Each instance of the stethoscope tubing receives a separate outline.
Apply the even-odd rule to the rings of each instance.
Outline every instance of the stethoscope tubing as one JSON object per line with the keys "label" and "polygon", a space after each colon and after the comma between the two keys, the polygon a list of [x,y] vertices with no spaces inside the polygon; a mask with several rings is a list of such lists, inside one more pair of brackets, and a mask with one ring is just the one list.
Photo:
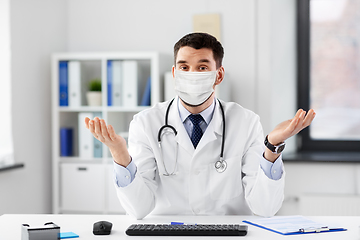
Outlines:
{"label": "stethoscope tubing", "polygon": [[[222,133],[222,139],[220,155],[220,160],[215,161],[215,169],[220,173],[224,172],[227,168],[227,164],[223,156],[224,156],[225,136],[225,115],[223,107],[219,99],[217,99],[222,113],[223,126]],[[159,147],[162,155],[161,141],[162,131],[166,128],[170,128],[176,136],[177,134],[177,130],[173,126],[168,124],[168,117],[170,108],[175,99],[175,98],[170,101],[170,102],[167,108],[165,116],[165,125],[164,125],[159,129],[158,134],[158,139]],[[176,175],[175,174],[177,162],[177,150],[176,152],[176,161],[174,170],[170,175],[168,172],[166,168],[164,161],[162,157],[162,160],[165,172],[163,175],[166,176]]]}
{"label": "stethoscope tubing", "polygon": [[168,125],[168,116],[171,104],[172,104],[175,98],[173,99],[172,99],[167,108],[166,114],[165,117],[165,125],[164,125],[159,129],[158,134],[158,141],[160,144],[161,140],[161,134],[163,130],[163,129],[167,128],[167,127],[172,129],[176,137],[177,133],[177,131],[174,126]]}

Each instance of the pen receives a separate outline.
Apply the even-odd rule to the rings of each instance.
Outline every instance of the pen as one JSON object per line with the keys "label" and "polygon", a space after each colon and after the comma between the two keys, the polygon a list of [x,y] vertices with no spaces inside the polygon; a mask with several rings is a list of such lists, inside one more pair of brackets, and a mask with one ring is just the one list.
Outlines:
{"label": "pen", "polygon": [[303,228],[299,229],[300,232],[305,233],[309,233],[316,232],[316,233],[325,231],[329,231],[329,228],[327,227],[315,228],[311,227],[309,228]]}
{"label": "pen", "polygon": [[198,225],[196,223],[192,223],[178,222],[171,222],[171,225]]}

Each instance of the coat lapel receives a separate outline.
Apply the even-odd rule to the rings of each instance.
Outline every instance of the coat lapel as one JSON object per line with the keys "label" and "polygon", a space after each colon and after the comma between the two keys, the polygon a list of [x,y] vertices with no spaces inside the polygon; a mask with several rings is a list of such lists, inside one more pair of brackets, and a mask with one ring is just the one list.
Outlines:
{"label": "coat lapel", "polygon": [[169,117],[168,124],[173,125],[177,131],[176,140],[179,145],[179,147],[185,149],[192,156],[195,150],[190,139],[184,126],[180,118],[178,108],[177,106],[178,102],[178,97],[176,97],[169,111]]}
{"label": "coat lapel", "polygon": [[216,99],[216,104],[213,117],[205,132],[200,141],[195,151],[195,153],[199,152],[203,148],[209,143],[216,140],[220,137],[222,137],[222,113],[219,104],[219,103]]}

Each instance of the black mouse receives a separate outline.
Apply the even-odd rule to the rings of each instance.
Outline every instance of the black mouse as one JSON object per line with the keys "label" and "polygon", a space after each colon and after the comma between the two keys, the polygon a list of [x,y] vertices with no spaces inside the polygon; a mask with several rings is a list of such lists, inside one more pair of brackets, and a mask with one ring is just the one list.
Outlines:
{"label": "black mouse", "polygon": [[111,232],[112,227],[112,223],[111,223],[107,221],[99,221],[95,223],[94,222],[93,229],[93,234],[96,235],[109,235]]}

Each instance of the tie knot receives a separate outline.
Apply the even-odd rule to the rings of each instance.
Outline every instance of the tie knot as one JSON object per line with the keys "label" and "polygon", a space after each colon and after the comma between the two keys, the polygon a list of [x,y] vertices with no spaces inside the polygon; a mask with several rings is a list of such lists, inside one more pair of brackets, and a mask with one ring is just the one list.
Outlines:
{"label": "tie knot", "polygon": [[194,115],[196,114],[194,114],[193,114],[189,115],[189,117],[190,121],[194,124],[192,125],[198,125],[203,119],[201,115],[199,114]]}

